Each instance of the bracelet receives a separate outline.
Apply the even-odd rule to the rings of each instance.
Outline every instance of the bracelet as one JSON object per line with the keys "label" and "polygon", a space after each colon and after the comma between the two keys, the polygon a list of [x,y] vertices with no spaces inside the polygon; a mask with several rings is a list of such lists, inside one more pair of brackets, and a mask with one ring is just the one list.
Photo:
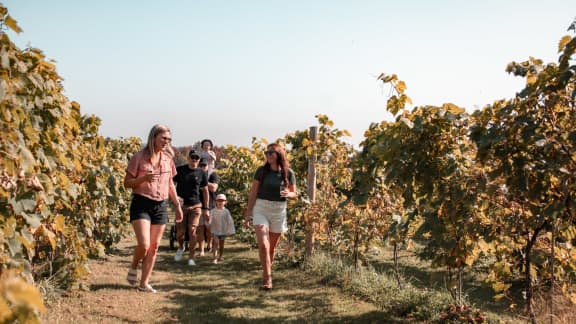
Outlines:
{"label": "bracelet", "polygon": [[211,210],[209,208],[203,207],[202,210]]}

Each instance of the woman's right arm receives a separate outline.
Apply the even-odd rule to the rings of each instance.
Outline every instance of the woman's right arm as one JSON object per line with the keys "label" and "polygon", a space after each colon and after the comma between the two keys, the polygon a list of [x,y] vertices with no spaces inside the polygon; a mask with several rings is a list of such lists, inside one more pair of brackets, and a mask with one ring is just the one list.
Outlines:
{"label": "woman's right arm", "polygon": [[257,195],[259,189],[260,183],[257,179],[253,180],[250,192],[248,199],[248,202],[247,207],[244,214],[244,220],[245,226],[249,227],[249,223],[252,216],[252,211]]}
{"label": "woman's right arm", "polygon": [[129,173],[127,172],[125,177],[124,180],[124,185],[126,188],[130,188],[132,189],[136,187],[142,183],[146,181],[152,181],[154,174],[150,173],[140,177],[135,177]]}

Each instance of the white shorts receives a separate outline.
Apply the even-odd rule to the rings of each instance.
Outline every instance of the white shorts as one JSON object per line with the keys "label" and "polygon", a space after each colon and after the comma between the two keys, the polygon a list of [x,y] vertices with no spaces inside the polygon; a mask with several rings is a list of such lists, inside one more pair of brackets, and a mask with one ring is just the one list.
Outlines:
{"label": "white shorts", "polygon": [[270,232],[277,233],[283,233],[288,230],[286,212],[287,201],[272,201],[260,199],[256,199],[253,209],[253,225],[264,225],[268,227]]}

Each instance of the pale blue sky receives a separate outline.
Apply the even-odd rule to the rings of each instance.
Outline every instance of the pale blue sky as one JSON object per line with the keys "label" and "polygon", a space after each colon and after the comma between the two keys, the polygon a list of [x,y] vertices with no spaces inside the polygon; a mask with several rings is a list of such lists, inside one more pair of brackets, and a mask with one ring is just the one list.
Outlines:
{"label": "pale blue sky", "polygon": [[64,78],[65,95],[80,103],[83,113],[96,115],[102,119],[100,134],[114,138],[134,136],[145,138],[152,124],[161,123],[171,127],[175,146],[189,145],[204,138],[212,138],[216,144],[250,145],[252,136],[274,140],[296,130],[304,130],[315,124],[315,114],[327,114],[335,123],[336,128],[348,130],[353,134],[349,141],[357,146],[370,123],[392,118],[385,110],[388,91],[375,79],[380,73],[397,74],[408,86],[407,93],[416,105],[440,105],[448,101],[472,110],[502,98],[509,98],[522,88],[523,80],[504,73],[509,61],[525,61],[530,55],[548,62],[557,60],[557,45],[576,15],[576,0],[398,1],[184,1],[108,0],[90,1],[68,0],[10,0],[3,2],[24,31],[19,35],[10,32],[10,37],[21,49],[29,45],[42,49],[48,58],[56,60],[59,74]]}

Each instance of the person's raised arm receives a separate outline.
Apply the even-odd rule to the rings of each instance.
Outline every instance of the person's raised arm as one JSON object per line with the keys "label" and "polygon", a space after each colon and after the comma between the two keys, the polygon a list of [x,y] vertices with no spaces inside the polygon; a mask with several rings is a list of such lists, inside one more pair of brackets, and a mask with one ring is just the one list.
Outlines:
{"label": "person's raised arm", "polygon": [[151,172],[145,175],[140,177],[136,177],[131,174],[127,171],[124,180],[124,184],[125,188],[129,188],[132,189],[144,182],[150,182],[154,180],[154,178],[158,176],[152,173]]}
{"label": "person's raised arm", "polygon": [[297,194],[296,193],[296,185],[291,183],[286,187],[286,189],[281,192],[280,195],[288,199],[295,199]]}

